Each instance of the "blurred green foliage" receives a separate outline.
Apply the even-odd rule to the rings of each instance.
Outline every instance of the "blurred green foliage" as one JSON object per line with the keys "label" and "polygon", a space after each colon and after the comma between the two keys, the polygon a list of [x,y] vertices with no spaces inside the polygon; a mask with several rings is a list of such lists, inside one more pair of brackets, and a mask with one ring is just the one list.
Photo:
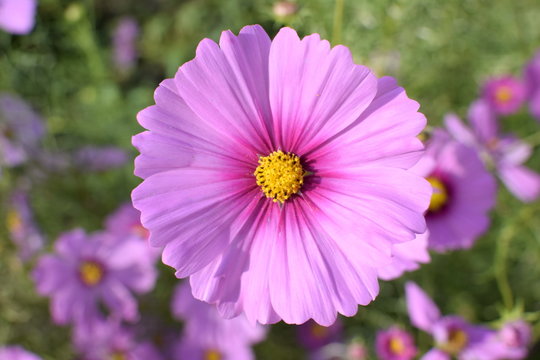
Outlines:
{"label": "blurred green foliage", "polygon": [[[343,24],[334,24],[334,0],[298,0],[298,13],[282,21],[272,14],[273,0],[114,0],[40,0],[35,30],[29,36],[13,36],[0,32],[0,90],[19,94],[36,108],[46,120],[48,132],[44,146],[54,151],[70,151],[84,144],[115,144],[131,151],[130,138],[141,130],[135,119],[137,111],[153,103],[153,91],[162,79],[173,76],[179,66],[193,57],[198,42],[205,37],[217,40],[221,31],[227,29],[237,32],[245,24],[260,23],[273,36],[282,25],[291,25],[301,34],[320,33],[323,38],[334,39],[350,48],[357,63],[367,64],[379,75],[395,75],[411,97],[419,101],[431,125],[438,125],[445,113],[452,112],[464,116],[484,80],[491,76],[508,73],[520,75],[524,64],[540,46],[540,3],[536,0],[458,0],[436,1],[412,0],[344,0]],[[494,322],[520,304],[535,324],[536,339],[540,333],[540,287],[536,286],[540,278],[540,203],[523,205],[501,187],[491,229],[472,250],[434,256],[431,263],[397,281],[382,284],[380,298],[353,318],[345,319],[347,335],[362,337],[367,344],[373,344],[376,330],[398,323],[409,329],[403,296],[404,279],[415,279],[432,295],[444,313],[458,313],[473,321]],[[31,196],[37,219],[51,244],[61,231],[81,226],[89,231],[99,229],[105,216],[129,198],[129,193],[138,183],[130,166],[104,173],[79,173],[75,171],[53,176],[33,186]],[[72,359],[68,329],[50,324],[47,300],[37,296],[29,276],[33,264],[21,265],[3,227],[0,231],[0,343],[18,343],[50,360]],[[135,68],[130,72],[118,71],[111,62],[111,33],[119,18],[127,15],[135,17],[141,25],[141,36],[138,43],[139,57]],[[300,359],[305,355],[295,342],[294,327],[281,324],[273,327],[268,340],[255,348],[259,359]],[[170,269],[162,265],[162,274],[155,292],[142,299],[142,309],[157,317],[163,315],[172,329],[180,328],[170,318],[168,307],[171,290],[176,282]],[[524,137],[539,131],[539,126],[524,109],[522,113],[504,119],[503,127]],[[4,204],[15,177],[5,173],[0,180],[0,196]],[[504,302],[499,290],[507,282],[512,292],[512,303]],[[538,149],[528,165],[540,171],[540,155]],[[429,347],[429,337],[415,332],[422,347]],[[341,36],[334,31],[341,28]]]}

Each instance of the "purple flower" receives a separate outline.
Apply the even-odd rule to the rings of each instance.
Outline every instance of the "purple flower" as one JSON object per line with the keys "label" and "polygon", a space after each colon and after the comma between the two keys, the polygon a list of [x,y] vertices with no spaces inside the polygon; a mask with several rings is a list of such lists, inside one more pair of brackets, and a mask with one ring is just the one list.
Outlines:
{"label": "purple flower", "polygon": [[196,344],[195,349],[217,350],[216,351],[229,349],[229,347],[247,347],[263,340],[266,335],[266,328],[260,325],[248,322],[246,318],[242,315],[232,319],[226,319],[222,318],[215,306],[196,300],[191,294],[190,286],[188,282],[184,282],[176,287],[172,303],[172,311],[175,317],[185,321],[184,332],[184,338],[187,339],[184,345],[191,349]]}
{"label": "purple flower", "polygon": [[137,56],[136,42],[139,35],[139,27],[137,21],[131,17],[125,17],[120,19],[114,31],[113,38],[113,59],[115,64],[118,69],[125,70],[134,66]]}
{"label": "purple flower", "polygon": [[181,66],[175,78],[163,81],[155,93],[156,105],[139,112],[138,121],[149,130],[134,137],[133,144],[142,152],[135,162],[135,174],[145,179],[132,193],[134,206],[141,211],[142,225],[151,231],[150,242],[155,246],[164,246],[163,262],[175,268],[178,278],[190,276],[193,294],[197,299],[216,304],[223,316],[232,317],[244,312],[250,321],[302,323],[311,318],[325,327],[332,324],[338,313],[351,316],[357,312],[358,304],[366,305],[378,295],[377,268],[390,261],[391,244],[412,240],[425,230],[424,212],[428,205],[432,189],[426,181],[407,170],[421,157],[423,146],[416,136],[425,125],[425,117],[417,112],[418,107],[390,77],[378,79],[365,67],[354,64],[349,50],[341,45],[333,48],[316,33],[300,40],[294,29],[282,28],[272,42],[261,26],[246,26],[237,37],[228,31],[222,33],[219,45],[206,38],[199,44],[195,59]]}
{"label": "purple flower", "polygon": [[55,253],[42,256],[34,270],[33,275],[39,294],[51,296],[51,310],[54,321],[59,324],[74,322],[80,324],[102,316],[98,307],[102,302],[112,314],[130,321],[138,319],[137,302],[132,293],[146,293],[154,287],[156,272],[153,261],[144,243],[134,237],[119,237],[103,232],[86,235],[83,230],[78,229],[62,234],[55,244]]}
{"label": "purple flower", "polygon": [[297,327],[297,331],[299,342],[307,349],[311,351],[317,350],[327,344],[341,340],[343,333],[343,327],[341,322],[338,317],[337,321],[328,327],[322,326],[311,320]]}
{"label": "purple flower", "polygon": [[378,332],[377,334],[375,348],[376,346],[376,353],[380,360],[411,360],[417,355],[417,349],[414,343],[414,340],[409,333],[396,327],[392,327],[387,330]]}
{"label": "purple flower", "polygon": [[40,140],[43,136],[45,131],[41,118],[21,99],[13,95],[4,93],[0,93],[0,166],[5,166],[10,167],[19,165],[23,163],[36,153]]}
{"label": "purple flower", "polygon": [[122,166],[128,162],[129,157],[126,151],[117,147],[111,146],[103,147],[87,146],[78,150],[74,155],[74,165],[85,171],[105,171]]}
{"label": "purple flower", "polygon": [[507,115],[517,112],[525,100],[526,96],[526,92],[524,84],[519,80],[511,76],[502,76],[502,77],[490,79],[485,84],[483,89],[482,98],[497,114]]}
{"label": "purple flower", "polygon": [[0,28],[10,33],[22,35],[27,34],[33,29],[35,22],[35,15],[37,4],[37,0],[0,0]]}
{"label": "purple flower", "polygon": [[431,259],[428,250],[428,242],[429,234],[427,231],[426,233],[417,235],[417,237],[412,241],[393,245],[392,250],[392,262],[388,265],[381,267],[378,271],[379,278],[385,280],[390,280],[398,278],[406,271],[413,271],[418,269],[420,263],[429,263]]}
{"label": "purple flower", "polygon": [[16,245],[19,251],[19,255],[23,261],[26,261],[41,251],[44,245],[44,239],[36,223],[34,222],[33,215],[27,195],[24,191],[19,190],[12,193],[10,205],[8,209],[6,218],[7,228],[10,234],[12,240]]}
{"label": "purple flower", "polygon": [[432,335],[436,344],[436,349],[432,350],[422,357],[422,360],[433,360],[437,359],[448,360],[453,356],[460,360],[471,360],[475,359],[476,348],[485,342],[494,332],[482,326],[471,325],[461,318],[457,316],[441,316],[439,309],[435,304],[419,286],[412,282],[408,282],[405,287],[406,293],[406,299],[409,316],[412,324],[416,327]]}
{"label": "purple flower", "polygon": [[36,355],[32,353],[27,351],[19,346],[6,346],[4,347],[0,347],[0,360],[43,360]]}
{"label": "purple flower", "polygon": [[529,105],[531,113],[534,116],[540,121],[540,51],[538,51],[530,62],[526,66],[524,75],[527,97],[529,101]]}
{"label": "purple flower", "polygon": [[518,360],[526,358],[528,351],[528,347],[530,343],[532,335],[531,332],[531,326],[522,320],[516,320],[505,324],[498,332],[493,334],[482,344],[476,349],[478,356],[478,360]]}
{"label": "purple flower", "polygon": [[413,168],[418,174],[426,177],[433,187],[433,193],[429,208],[426,214],[426,221],[429,232],[428,239],[430,249],[441,252],[449,250],[464,249],[470,248],[478,237],[488,229],[490,221],[488,214],[489,210],[495,205],[496,195],[496,182],[492,175],[487,171],[476,151],[472,148],[453,140],[442,130],[437,129],[428,143],[425,156]]}
{"label": "purple flower", "polygon": [[73,339],[75,347],[79,353],[84,355],[85,360],[125,359],[140,360],[162,360],[161,356],[153,344],[147,341],[141,341],[135,338],[132,332],[122,326],[119,321],[113,319],[109,319],[105,321],[92,321],[81,326],[75,328]]}
{"label": "purple flower", "polygon": [[520,200],[526,202],[534,201],[540,194],[540,175],[532,171],[523,165],[531,155],[532,150],[530,146],[511,135],[505,134],[500,134],[496,116],[490,107],[483,101],[479,100],[471,105],[468,117],[473,129],[467,128],[456,115],[448,115],[445,119],[445,126],[455,139],[478,150],[487,164],[495,168],[500,178],[509,190]]}
{"label": "purple flower", "polygon": [[205,360],[254,360],[255,358],[253,352],[249,346],[245,345],[229,345],[223,348],[205,347],[191,337],[184,337],[177,345],[174,359]]}
{"label": "purple flower", "polygon": [[140,238],[146,240],[149,238],[149,231],[143,227],[140,221],[140,212],[134,208],[130,202],[121,205],[115,212],[108,216],[105,222],[106,230],[118,236],[124,236],[129,234]]}

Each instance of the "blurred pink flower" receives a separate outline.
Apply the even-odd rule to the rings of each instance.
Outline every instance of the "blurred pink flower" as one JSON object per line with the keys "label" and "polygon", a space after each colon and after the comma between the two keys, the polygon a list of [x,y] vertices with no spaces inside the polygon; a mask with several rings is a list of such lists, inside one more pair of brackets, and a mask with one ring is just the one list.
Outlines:
{"label": "blurred pink flower", "polygon": [[490,79],[484,84],[482,95],[482,99],[498,114],[506,115],[514,113],[518,111],[525,100],[526,96],[526,92],[524,84],[519,80],[509,75]]}
{"label": "blurred pink flower", "polygon": [[476,149],[488,165],[495,168],[499,177],[509,190],[521,201],[528,202],[536,200],[540,194],[540,175],[522,165],[529,159],[532,152],[532,147],[510,134],[500,134],[498,120],[492,109],[483,100],[478,100],[470,106],[468,118],[472,129],[465,126],[456,115],[447,115],[445,119],[445,126],[455,139]]}
{"label": "blurred pink flower", "polygon": [[118,22],[114,30],[113,37],[113,57],[114,63],[119,70],[128,70],[135,65],[137,57],[137,50],[136,45],[139,34],[139,27],[137,21],[131,17],[123,17]]}
{"label": "blurred pink flower", "polygon": [[34,354],[17,345],[8,346],[0,347],[0,360],[42,360],[41,358]]}
{"label": "blurred pink flower", "polygon": [[297,327],[297,333],[300,344],[310,351],[316,350],[332,342],[340,341],[343,336],[343,326],[339,318],[336,319],[338,320],[328,327],[322,326],[311,320]]}
{"label": "blurred pink flower", "polygon": [[540,119],[540,49],[525,67],[525,74],[524,74],[527,97],[528,98],[530,111],[539,121]]}
{"label": "blurred pink flower", "polygon": [[35,24],[35,16],[37,4],[37,0],[2,0],[0,3],[0,28],[10,33],[21,35],[28,34],[33,28]]}
{"label": "blurred pink flower", "polygon": [[8,231],[12,240],[16,245],[19,251],[19,255],[23,261],[27,261],[41,251],[44,245],[44,238],[35,221],[28,197],[27,193],[21,190],[16,190],[11,196],[10,206],[8,208],[6,219]]}
{"label": "blurred pink flower", "polygon": [[412,240],[425,230],[424,212],[428,205],[432,189],[426,181],[408,170],[421,157],[423,146],[416,137],[425,125],[425,117],[417,111],[419,107],[391,77],[377,78],[366,67],[354,64],[349,50],[342,45],[332,48],[316,34],[300,39],[294,30],[283,27],[272,42],[261,26],[246,26],[237,37],[227,30],[222,34],[219,45],[206,38],[199,44],[195,59],[181,66],[175,78],[163,81],[155,93],[156,104],[139,113],[138,120],[148,131],[135,136],[132,143],[142,152],[135,161],[135,174],[145,179],[132,193],[134,206],[141,211],[142,225],[151,231],[150,242],[155,246],[164,246],[163,261],[176,269],[176,277],[189,277],[195,298],[215,304],[224,316],[233,317],[244,312],[250,321],[302,323],[311,318],[325,327],[332,324],[339,313],[352,317],[359,306],[369,304],[378,294],[377,268],[391,261],[391,245]]}
{"label": "blurred pink flower", "polygon": [[375,346],[377,355],[380,360],[412,360],[416,355],[418,351],[414,343],[413,337],[407,332],[397,327],[392,327],[388,329],[377,333]]}

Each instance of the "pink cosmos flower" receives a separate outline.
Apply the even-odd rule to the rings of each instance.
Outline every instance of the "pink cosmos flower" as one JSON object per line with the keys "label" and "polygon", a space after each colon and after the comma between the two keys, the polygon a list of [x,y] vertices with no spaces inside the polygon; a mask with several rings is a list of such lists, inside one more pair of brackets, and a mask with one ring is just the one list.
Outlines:
{"label": "pink cosmos flower", "polygon": [[121,325],[119,320],[111,318],[106,320],[94,320],[77,327],[75,329],[73,336],[73,343],[78,352],[83,355],[85,360],[102,360],[109,359],[114,360],[118,359],[135,360],[161,360],[162,358],[158,351],[152,343],[148,341],[141,341],[135,337],[131,331]]}
{"label": "pink cosmos flower", "polygon": [[432,191],[427,181],[407,170],[421,157],[423,146],[416,136],[425,126],[425,117],[417,111],[419,106],[389,77],[377,79],[366,67],[354,64],[349,50],[341,45],[333,48],[316,33],[301,40],[293,29],[283,27],[272,42],[261,26],[246,26],[237,37],[228,30],[222,34],[219,45],[207,38],[198,45],[195,59],[181,66],[175,77],[161,83],[155,94],[156,104],[139,113],[138,120],[148,131],[133,137],[133,144],[142,152],[135,162],[135,174],[145,179],[132,193],[134,206],[141,211],[142,225],[151,232],[150,241],[153,246],[164,246],[163,261],[174,268],[178,278],[190,276],[193,294],[197,299],[216,304],[223,316],[232,317],[244,312],[250,321],[302,323],[311,318],[325,326],[332,324],[338,312],[350,317],[357,312],[358,304],[366,305],[378,295],[377,268],[391,261],[391,246],[396,243],[410,241],[425,230],[424,213]]}
{"label": "pink cosmos flower", "polygon": [[36,355],[32,353],[27,351],[19,346],[6,346],[4,347],[0,347],[0,360],[43,360]]}
{"label": "pink cosmos flower", "polygon": [[472,129],[465,126],[456,115],[446,115],[445,122],[446,127],[455,139],[476,149],[488,165],[495,168],[498,175],[509,191],[522,201],[527,202],[535,201],[540,194],[540,175],[522,165],[528,160],[532,152],[532,147],[510,134],[500,134],[497,117],[491,108],[484,101],[478,100],[471,105],[468,116]]}
{"label": "pink cosmos flower", "polygon": [[416,356],[417,352],[413,337],[407,332],[396,327],[392,327],[387,330],[378,332],[377,334],[375,347],[377,355],[380,360],[411,360]]}
{"label": "pink cosmos flower", "polygon": [[408,282],[405,287],[407,307],[411,323],[416,327],[427,332],[432,335],[436,344],[436,348],[432,349],[421,358],[421,360],[451,360],[453,356],[459,360],[475,360],[477,348],[482,345],[495,332],[484,327],[470,324],[460,317],[456,316],[441,316],[440,311],[435,304],[419,286],[412,282]]}
{"label": "pink cosmos flower", "polygon": [[190,349],[196,352],[203,351],[224,355],[236,348],[246,348],[240,352],[246,354],[251,354],[250,346],[263,340],[266,335],[266,328],[258,324],[254,324],[247,321],[244,316],[240,316],[233,319],[225,319],[220,316],[215,306],[200,301],[192,297],[189,282],[185,282],[176,287],[172,303],[172,311],[175,317],[184,321],[185,324],[182,344],[180,346],[180,352],[184,351],[189,352]]}
{"label": "pink cosmos flower", "polygon": [[297,332],[299,341],[304,347],[310,351],[316,350],[330,343],[338,341],[343,337],[343,327],[341,321],[337,317],[337,321],[328,327],[322,326],[311,320],[297,327]]}
{"label": "pink cosmos flower", "polygon": [[37,0],[2,0],[0,3],[0,28],[10,33],[22,35],[27,34],[33,29],[35,22],[35,15],[37,4]]}
{"label": "pink cosmos flower", "polygon": [[54,321],[59,324],[74,322],[78,325],[102,317],[99,307],[100,303],[104,304],[111,314],[130,321],[135,321],[138,317],[137,302],[132,293],[146,293],[153,288],[157,274],[154,265],[154,258],[148,254],[146,245],[137,238],[127,236],[122,238],[105,232],[86,235],[80,228],[61,235],[55,245],[55,254],[42,255],[33,273],[39,294],[51,297],[51,311]]}
{"label": "pink cosmos flower", "polygon": [[517,320],[506,323],[498,332],[494,333],[480,346],[476,350],[478,360],[516,360],[525,359],[528,354],[528,347],[532,338],[532,330],[529,324],[522,320]]}
{"label": "pink cosmos flower", "polygon": [[527,97],[529,101],[529,106],[531,114],[540,120],[540,51],[538,51],[525,68],[525,74],[524,74],[526,90]]}
{"label": "pink cosmos flower", "polygon": [[429,263],[431,259],[428,249],[428,243],[429,233],[427,232],[418,235],[413,241],[392,245],[392,261],[390,264],[378,269],[378,275],[380,279],[387,280],[392,280],[398,278],[403,275],[404,272],[417,270],[421,263]]}
{"label": "pink cosmos flower", "polygon": [[475,240],[489,228],[490,220],[488,214],[495,204],[496,198],[496,182],[494,178],[486,169],[475,150],[450,138],[448,134],[442,130],[437,129],[428,143],[425,156],[418,162],[412,170],[427,178],[433,187],[433,193],[430,205],[426,215],[426,220],[429,233],[428,238],[429,248],[440,252],[459,249],[468,249],[474,244]]}
{"label": "pink cosmos flower", "polygon": [[517,112],[525,100],[526,96],[526,92],[524,84],[519,80],[509,75],[491,79],[485,83],[482,94],[482,99],[498,114],[507,115]]}

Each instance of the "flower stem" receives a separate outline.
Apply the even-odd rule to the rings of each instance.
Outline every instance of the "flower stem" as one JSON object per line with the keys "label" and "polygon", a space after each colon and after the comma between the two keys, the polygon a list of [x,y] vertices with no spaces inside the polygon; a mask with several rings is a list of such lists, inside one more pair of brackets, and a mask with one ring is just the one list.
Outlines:
{"label": "flower stem", "polygon": [[341,41],[341,37],[343,17],[344,5],[344,0],[335,0],[334,15],[333,23],[332,44],[335,45],[339,44]]}
{"label": "flower stem", "polygon": [[512,224],[503,228],[496,244],[495,261],[495,276],[498,287],[502,297],[503,303],[506,309],[511,310],[513,307],[513,297],[511,288],[509,283],[507,271],[507,260],[510,241],[514,234],[514,227]]}

